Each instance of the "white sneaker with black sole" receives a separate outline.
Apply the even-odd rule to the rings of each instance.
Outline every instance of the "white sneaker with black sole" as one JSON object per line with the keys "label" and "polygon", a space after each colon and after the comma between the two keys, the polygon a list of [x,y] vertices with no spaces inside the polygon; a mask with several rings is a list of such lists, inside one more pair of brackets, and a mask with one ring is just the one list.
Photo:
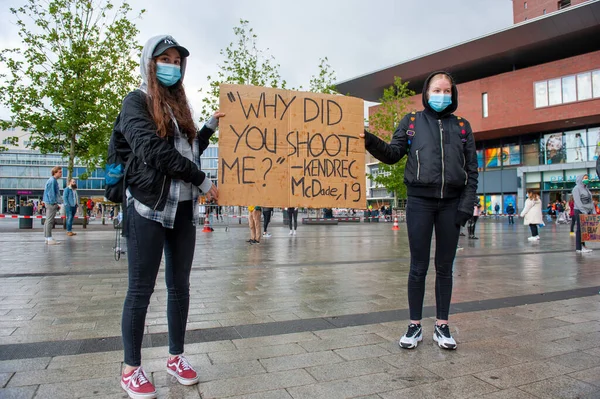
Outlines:
{"label": "white sneaker with black sole", "polygon": [[451,336],[449,328],[447,324],[438,325],[436,324],[434,329],[433,340],[437,343],[439,347],[444,349],[455,350],[457,346],[456,342],[452,336]]}
{"label": "white sneaker with black sole", "polygon": [[422,328],[420,324],[419,325],[411,323],[408,327],[406,332],[399,341],[399,347],[406,349],[412,349],[417,347],[418,343],[423,340],[422,332]]}

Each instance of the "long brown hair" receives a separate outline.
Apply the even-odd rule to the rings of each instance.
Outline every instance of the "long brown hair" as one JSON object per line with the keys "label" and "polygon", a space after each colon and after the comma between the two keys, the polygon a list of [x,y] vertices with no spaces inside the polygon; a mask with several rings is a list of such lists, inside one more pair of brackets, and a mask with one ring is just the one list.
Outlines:
{"label": "long brown hair", "polygon": [[180,132],[187,137],[190,144],[192,143],[196,135],[196,129],[184,89],[183,84],[181,80],[171,87],[167,87],[159,83],[156,74],[156,62],[153,58],[148,65],[148,90],[147,103],[150,114],[157,126],[157,135],[162,138],[173,134],[173,129],[170,128],[171,120],[171,116],[169,112],[170,107],[179,127]]}
{"label": "long brown hair", "polygon": [[532,190],[529,191],[530,196],[530,200],[531,199],[534,201],[540,200],[540,197],[539,192]]}

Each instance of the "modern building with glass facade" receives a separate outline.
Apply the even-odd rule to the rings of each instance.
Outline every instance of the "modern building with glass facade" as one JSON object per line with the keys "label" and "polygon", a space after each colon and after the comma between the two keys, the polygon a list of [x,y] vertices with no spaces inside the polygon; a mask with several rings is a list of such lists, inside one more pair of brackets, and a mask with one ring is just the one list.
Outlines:
{"label": "modern building with glass facade", "polygon": [[[504,209],[509,202],[522,206],[528,188],[540,190],[545,204],[558,198],[565,199],[573,188],[577,174],[589,173],[593,194],[600,195],[600,183],[595,171],[596,160],[600,154],[600,38],[600,0],[577,1],[513,0],[514,25],[506,29],[338,84],[338,91],[376,102],[386,88],[393,84],[395,76],[401,77],[418,94],[410,99],[412,110],[422,109],[421,95],[424,81],[431,72],[444,69],[454,75],[459,93],[459,107],[455,114],[468,119],[475,133],[480,174],[478,190],[482,203],[489,212],[498,204]],[[385,199],[385,191],[367,181],[368,198]],[[367,171],[377,171],[377,160],[367,159]]]}
{"label": "modern building with glass facade", "polygon": [[[55,166],[63,166],[63,178],[60,184],[61,190],[66,186],[67,172],[67,160],[59,154],[42,154],[38,151],[29,149],[29,132],[18,128],[11,128],[0,132],[0,144],[8,150],[0,152],[0,214],[15,212],[17,207],[21,202],[38,201],[42,199],[45,184],[50,176],[50,170]],[[76,163],[73,172],[73,176],[77,181],[80,198],[87,197],[102,198],[104,193],[104,170],[99,168],[88,174],[87,179],[83,180],[79,177],[87,171],[84,165]],[[217,179],[218,149],[216,145],[210,145],[204,153],[202,159],[202,170],[216,183]],[[12,136],[18,138],[18,142],[13,144],[7,139]]]}

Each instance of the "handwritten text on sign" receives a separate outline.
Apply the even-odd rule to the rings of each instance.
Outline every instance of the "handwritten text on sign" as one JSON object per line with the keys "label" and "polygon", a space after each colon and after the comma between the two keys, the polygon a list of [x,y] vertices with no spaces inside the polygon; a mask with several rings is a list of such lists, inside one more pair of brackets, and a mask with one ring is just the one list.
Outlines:
{"label": "handwritten text on sign", "polygon": [[582,242],[600,241],[600,215],[580,215],[581,231],[581,238]]}
{"label": "handwritten text on sign", "polygon": [[281,207],[336,207],[363,208],[365,202],[364,141],[358,136],[363,130],[363,101],[357,98],[238,85],[221,85],[220,110],[227,115],[220,121],[219,148],[219,202],[224,205],[255,205]]}

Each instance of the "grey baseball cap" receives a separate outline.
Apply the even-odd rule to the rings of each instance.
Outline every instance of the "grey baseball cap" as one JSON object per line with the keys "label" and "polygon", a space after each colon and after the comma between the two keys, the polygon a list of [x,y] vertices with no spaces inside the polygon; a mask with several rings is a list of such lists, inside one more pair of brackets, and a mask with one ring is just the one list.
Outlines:
{"label": "grey baseball cap", "polygon": [[167,50],[171,48],[175,48],[179,52],[181,57],[184,58],[188,57],[190,53],[187,49],[179,45],[172,37],[168,36],[163,39],[158,43],[154,49],[152,57],[158,56],[162,54]]}

